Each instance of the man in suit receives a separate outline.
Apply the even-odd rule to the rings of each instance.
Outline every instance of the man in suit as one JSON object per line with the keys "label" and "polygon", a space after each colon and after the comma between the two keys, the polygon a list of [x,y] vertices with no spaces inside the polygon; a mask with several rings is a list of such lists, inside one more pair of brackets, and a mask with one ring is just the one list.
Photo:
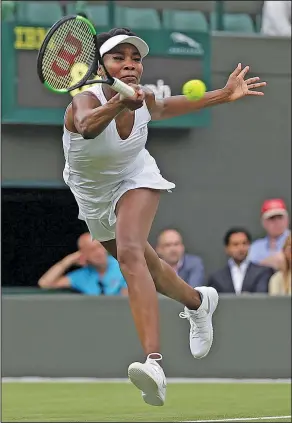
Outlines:
{"label": "man in suit", "polygon": [[247,292],[250,293],[267,293],[269,280],[273,273],[273,269],[252,263],[248,259],[248,254],[251,242],[251,237],[248,231],[243,228],[231,228],[226,234],[224,238],[225,249],[226,253],[229,258],[227,265],[223,268],[217,271],[210,276],[208,282],[208,286],[212,286],[220,293],[232,293],[239,294]]}
{"label": "man in suit", "polygon": [[161,259],[162,259],[170,265],[184,281],[194,288],[200,286],[204,285],[205,273],[202,259],[196,255],[186,254],[181,234],[177,230],[171,229],[166,229],[158,235],[156,250]]}

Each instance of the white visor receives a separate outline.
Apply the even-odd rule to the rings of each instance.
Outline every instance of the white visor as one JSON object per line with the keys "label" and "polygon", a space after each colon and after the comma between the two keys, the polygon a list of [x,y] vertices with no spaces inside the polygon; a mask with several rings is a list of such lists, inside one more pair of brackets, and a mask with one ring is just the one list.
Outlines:
{"label": "white visor", "polygon": [[116,35],[107,40],[101,47],[100,50],[100,54],[102,58],[104,56],[103,55],[111,50],[115,47],[120,44],[127,43],[131,44],[135,46],[139,52],[142,58],[144,58],[149,52],[149,48],[146,42],[144,41],[140,38],[135,36],[121,35]]}

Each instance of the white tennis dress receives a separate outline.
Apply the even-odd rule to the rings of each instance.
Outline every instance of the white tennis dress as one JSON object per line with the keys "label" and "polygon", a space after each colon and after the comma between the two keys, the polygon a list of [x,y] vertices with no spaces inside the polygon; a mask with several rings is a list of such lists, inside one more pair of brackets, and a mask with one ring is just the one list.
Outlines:
{"label": "white tennis dress", "polygon": [[[129,137],[124,140],[119,137],[114,118],[103,132],[94,139],[85,139],[79,134],[68,131],[64,125],[63,142],[65,161],[65,166],[63,174],[64,180],[71,190],[77,202],[79,209],[79,219],[85,221],[93,239],[104,241],[115,239],[115,225],[116,221],[115,208],[118,201],[124,193],[129,190],[142,187],[168,191],[176,186],[162,177],[154,159],[145,148],[148,132],[147,125],[151,118],[145,102],[143,106],[135,112],[134,126]],[[107,101],[103,93],[102,86],[98,84],[88,89],[99,99],[103,106]]]}

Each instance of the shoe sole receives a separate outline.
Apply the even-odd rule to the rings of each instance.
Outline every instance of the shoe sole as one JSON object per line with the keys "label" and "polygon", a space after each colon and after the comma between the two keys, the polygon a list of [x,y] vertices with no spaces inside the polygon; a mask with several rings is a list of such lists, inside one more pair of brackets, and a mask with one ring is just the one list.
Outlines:
{"label": "shoe sole", "polygon": [[[208,295],[210,303],[210,312],[208,317],[210,325],[210,330],[209,335],[210,333],[211,341],[210,346],[206,353],[202,356],[198,356],[192,355],[197,359],[201,359],[207,356],[210,351],[211,348],[213,343],[213,330],[212,317],[218,305],[219,300],[219,296],[217,292],[214,288],[210,287],[209,286],[208,292],[209,290]],[[210,293],[210,292],[212,292],[211,296]]]}
{"label": "shoe sole", "polygon": [[130,380],[138,389],[144,393],[143,398],[144,402],[150,405],[155,406],[164,406],[164,400],[159,396],[157,383],[154,380],[145,370],[141,368],[141,363],[134,363],[129,366],[128,372],[128,376]]}

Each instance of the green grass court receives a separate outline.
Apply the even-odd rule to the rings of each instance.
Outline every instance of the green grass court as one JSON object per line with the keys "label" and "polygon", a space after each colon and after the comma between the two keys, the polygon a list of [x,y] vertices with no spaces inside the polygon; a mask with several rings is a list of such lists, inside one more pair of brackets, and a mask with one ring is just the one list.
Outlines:
{"label": "green grass court", "polygon": [[[2,383],[2,422],[132,422],[173,422],[207,420],[233,419],[238,418],[258,418],[250,421],[261,421],[259,417],[270,417],[291,416],[291,384],[244,384],[233,383],[223,384],[204,383],[192,384],[168,384],[167,402],[164,407],[153,407],[145,405],[140,396],[139,391],[129,383],[15,383]],[[292,418],[278,418],[263,421],[289,422]]]}

